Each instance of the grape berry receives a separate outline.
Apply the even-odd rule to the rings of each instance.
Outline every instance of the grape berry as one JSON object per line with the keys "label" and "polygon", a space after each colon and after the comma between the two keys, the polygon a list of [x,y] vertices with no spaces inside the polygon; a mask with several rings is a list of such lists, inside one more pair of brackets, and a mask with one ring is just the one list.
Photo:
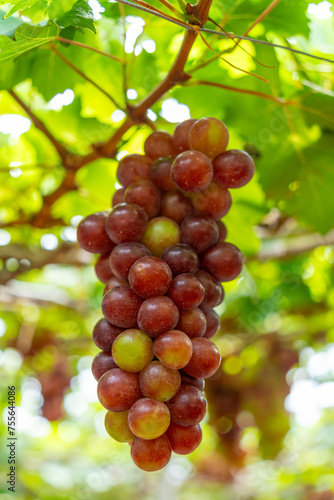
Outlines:
{"label": "grape berry", "polygon": [[98,321],[93,330],[93,341],[100,350],[92,362],[92,372],[98,383],[97,388],[99,401],[106,409],[105,426],[107,433],[117,441],[130,443],[133,462],[144,471],[158,471],[167,465],[173,452],[181,455],[190,453],[198,447],[202,438],[200,423],[205,416],[207,403],[204,394],[204,379],[212,376],[219,368],[221,359],[218,349],[211,339],[220,328],[219,316],[214,310],[224,299],[223,282],[235,279],[241,273],[243,258],[239,249],[226,241],[226,227],[220,219],[226,215],[232,203],[229,189],[241,187],[250,181],[254,173],[253,159],[244,151],[226,150],[229,136],[226,126],[216,118],[189,119],[175,127],[174,135],[156,131],[147,138],[144,147],[145,155],[132,154],[122,158],[118,165],[117,178],[122,186],[113,194],[111,211],[92,214],[81,221],[76,235],[80,246],[88,252],[100,254],[95,266],[97,277],[105,285],[102,302],[103,318]]}

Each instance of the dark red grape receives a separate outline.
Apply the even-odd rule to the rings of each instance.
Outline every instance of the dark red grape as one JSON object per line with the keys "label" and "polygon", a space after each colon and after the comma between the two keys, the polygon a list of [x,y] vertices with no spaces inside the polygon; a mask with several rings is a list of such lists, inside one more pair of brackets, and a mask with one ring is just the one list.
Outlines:
{"label": "dark red grape", "polygon": [[122,203],[113,208],[106,220],[105,226],[108,235],[114,243],[133,242],[140,241],[145,231],[148,222],[148,218],[144,210],[139,206],[126,203]]}
{"label": "dark red grape", "polygon": [[181,193],[174,191],[163,194],[161,205],[161,215],[172,219],[178,223],[178,224],[182,222],[182,220],[193,212],[193,209],[189,200],[184,196]]}
{"label": "dark red grape", "polygon": [[226,227],[222,221],[216,221],[217,227],[218,225],[219,233],[218,242],[222,242],[225,241],[227,233]]}
{"label": "dark red grape", "polygon": [[154,399],[160,401],[165,402],[172,398],[175,395],[179,388],[181,383],[181,378],[178,370],[167,368],[159,361],[153,361],[142,370],[139,375],[140,388],[142,393],[145,397]]}
{"label": "dark red grape", "polygon": [[192,126],[189,132],[189,142],[191,149],[201,152],[210,158],[214,158],[219,154],[225,151],[228,143],[229,137],[228,130],[224,123],[217,119],[209,117],[210,118],[202,118],[196,121]]}
{"label": "dark red grape", "polygon": [[110,240],[105,228],[105,223],[109,212],[104,212],[99,212],[88,216],[79,223],[77,230],[77,239],[80,246],[85,250],[92,253],[99,253],[104,254],[111,251],[116,244]]}
{"label": "dark red grape", "polygon": [[104,289],[103,294],[104,295],[110,290],[111,290],[116,287],[123,286],[129,286],[128,282],[124,281],[126,280],[115,278],[117,277],[113,277],[108,280]]}
{"label": "dark red grape", "polygon": [[128,418],[129,410],[121,412],[112,412],[108,411],[105,416],[105,427],[108,434],[114,439],[119,442],[130,442],[134,439],[134,435],[131,431],[128,424]]}
{"label": "dark red grape", "polygon": [[195,193],[204,189],[208,186],[212,179],[213,173],[213,168],[210,160],[203,154],[197,151],[186,151],[181,153],[176,157],[172,166],[171,173],[172,178],[177,187],[183,191]]}
{"label": "dark red grape", "polygon": [[207,378],[211,376],[216,372],[220,365],[221,359],[218,349],[215,344],[206,338],[196,338],[192,340],[193,348],[193,353],[190,362],[183,369],[186,373],[196,378]]}
{"label": "dark red grape", "polygon": [[169,428],[166,432],[166,436],[167,436],[171,444],[173,452],[181,455],[185,455],[190,453],[194,451],[200,444],[202,440],[202,430],[199,424],[186,427],[171,421]]}
{"label": "dark red grape", "polygon": [[162,157],[171,156],[176,156],[176,152],[172,137],[171,135],[166,132],[159,131],[155,131],[145,140],[144,146],[145,154],[154,160]]}
{"label": "dark red grape", "polygon": [[128,419],[129,426],[134,435],[140,438],[149,440],[158,438],[164,434],[169,426],[170,420],[170,416],[168,408],[163,402],[154,400],[149,398],[143,398],[135,402],[130,409]]}
{"label": "dark red grape", "polygon": [[137,242],[128,242],[126,243],[122,243],[116,246],[113,250],[110,255],[110,262],[109,266],[117,279],[128,280],[128,276],[131,266],[142,257],[150,256],[149,250],[143,245]]}
{"label": "dark red grape", "polygon": [[102,313],[109,322],[116,326],[124,328],[132,328],[137,326],[137,315],[143,300],[135,294],[135,292],[130,288],[125,286],[121,286],[112,289],[105,294],[102,301]]}
{"label": "dark red grape", "polygon": [[107,253],[102,255],[98,258],[98,259],[95,265],[95,271],[98,278],[102,283],[105,283],[114,276],[110,268],[109,259],[110,252]]}
{"label": "dark red grape", "polygon": [[124,187],[116,190],[112,198],[112,207],[115,207],[117,204],[124,203],[125,200],[124,199],[125,188]]}
{"label": "dark red grape", "polygon": [[199,307],[202,311],[206,312],[215,307],[221,303],[224,297],[224,292],[223,288],[220,283],[217,282],[210,274],[203,270],[199,270],[196,274],[196,276],[201,282],[205,289],[205,294],[204,298]]}
{"label": "dark red grape", "polygon": [[214,180],[220,185],[226,188],[239,188],[247,184],[253,177],[255,169],[254,163],[252,157],[247,152],[239,150],[229,150],[216,157],[213,162],[214,172]]}
{"label": "dark red grape", "polygon": [[151,167],[151,174],[150,172],[152,182],[160,189],[163,191],[168,191],[175,190],[176,187],[171,177],[171,167],[174,159],[171,155],[166,157],[160,158],[154,161]]}
{"label": "dark red grape", "polygon": [[161,195],[160,190],[156,187],[154,183],[148,180],[140,180],[130,184],[126,189],[124,198],[126,203],[135,204],[143,208],[149,219],[155,217],[159,214],[161,203]]}
{"label": "dark red grape", "polygon": [[162,333],[174,328],[178,322],[179,318],[179,313],[178,309],[172,300],[165,296],[161,296],[148,299],[144,301],[139,310],[138,317],[138,324],[140,329],[152,337],[156,337]]}
{"label": "dark red grape", "polygon": [[177,244],[169,247],[164,251],[161,257],[167,263],[171,270],[174,277],[179,274],[186,273],[194,273],[198,270],[199,264],[199,260],[196,251],[187,244]]}
{"label": "dark red grape", "polygon": [[149,257],[143,257],[133,264],[129,273],[129,283],[133,290],[142,298],[147,298],[159,295],[164,295],[167,291],[172,280],[172,273],[167,263],[163,260],[157,257],[147,256]]}
{"label": "dark red grape", "polygon": [[207,215],[211,217],[217,221],[227,214],[231,206],[232,202],[231,196],[228,190],[220,186],[214,182],[211,182],[209,186],[206,189],[199,193],[195,193],[192,199],[193,206],[198,213],[202,215]]}
{"label": "dark red grape", "polygon": [[119,368],[114,368],[114,369],[107,371],[99,380],[97,389],[99,401],[107,410],[116,412],[128,410],[136,401],[142,397],[140,390],[138,374],[129,373]]}
{"label": "dark red grape", "polygon": [[203,299],[204,298],[205,290],[199,279],[191,273],[184,273],[177,276],[173,279],[171,283],[168,291],[168,295],[173,301],[179,309],[183,310],[187,310],[192,309],[199,306]]}
{"label": "dark red grape", "polygon": [[181,227],[181,239],[183,243],[185,243],[194,248],[197,253],[200,253],[215,244],[218,240],[219,231],[216,223],[211,217],[198,215],[192,215],[183,220]]}
{"label": "dark red grape", "polygon": [[206,318],[202,310],[198,308],[194,308],[194,309],[186,311],[181,311],[179,321],[175,329],[183,332],[190,338],[203,337],[207,327],[206,322]]}
{"label": "dark red grape", "polygon": [[209,339],[213,337],[218,331],[220,326],[220,322],[218,314],[215,311],[211,310],[205,313],[207,324],[206,333],[205,331],[204,337]]}
{"label": "dark red grape", "polygon": [[181,370],[179,372],[181,376],[181,385],[190,385],[194,387],[203,392],[204,391],[205,383],[204,379],[196,378],[192,377],[184,372],[185,371]]}
{"label": "dark red grape", "polygon": [[157,217],[150,220],[141,241],[150,251],[155,257],[160,257],[164,250],[170,246],[180,242],[181,235],[179,226],[175,221],[165,217]]}
{"label": "dark red grape", "polygon": [[135,437],[131,445],[131,457],[135,464],[141,469],[145,471],[157,471],[164,468],[170,460],[172,453],[172,449],[169,441],[165,434],[158,438],[150,440],[146,440]]}
{"label": "dark red grape", "polygon": [[92,373],[94,377],[97,381],[101,378],[102,375],[108,371],[118,367],[113,358],[110,352],[101,351],[101,352],[96,355],[93,360],[91,367]]}
{"label": "dark red grape", "polygon": [[191,127],[196,121],[196,119],[189,119],[184,121],[177,125],[174,131],[173,137],[173,141],[177,151],[177,154],[191,149],[189,143],[189,132]]}
{"label": "dark red grape", "polygon": [[119,163],[117,171],[117,177],[120,183],[126,188],[133,182],[143,179],[150,180],[150,171],[152,160],[146,156],[141,155],[137,154],[133,154],[123,157]]}
{"label": "dark red grape", "polygon": [[192,356],[192,342],[186,334],[177,330],[172,330],[163,333],[154,341],[153,350],[155,357],[157,357],[164,366],[173,369],[180,369],[187,365]]}
{"label": "dark red grape", "polygon": [[242,269],[243,257],[241,252],[234,244],[222,242],[224,243],[219,243],[213,246],[204,252],[201,257],[201,267],[215,277],[219,281],[229,281],[235,279],[240,273]]}
{"label": "dark red grape", "polygon": [[123,329],[113,325],[106,320],[105,318],[101,318],[96,324],[93,330],[92,338],[96,346],[103,351],[107,351],[111,352],[112,345],[117,336],[123,331]]}
{"label": "dark red grape", "polygon": [[198,424],[202,421],[206,413],[206,400],[202,392],[195,387],[188,385],[181,385],[180,389],[174,397],[166,403],[169,409],[172,420],[182,426],[189,426]]}

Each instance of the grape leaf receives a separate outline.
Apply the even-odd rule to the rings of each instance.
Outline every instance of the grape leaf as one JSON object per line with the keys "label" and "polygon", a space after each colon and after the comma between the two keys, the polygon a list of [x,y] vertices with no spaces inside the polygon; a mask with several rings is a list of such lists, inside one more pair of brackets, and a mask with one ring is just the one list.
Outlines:
{"label": "grape leaf", "polygon": [[70,11],[63,15],[55,21],[57,25],[63,28],[70,26],[74,26],[77,28],[88,29],[96,33],[94,22],[93,12],[91,8],[85,0],[78,0],[74,5]]}
{"label": "grape leaf", "polygon": [[5,36],[0,36],[0,64],[8,61],[30,50],[54,40],[58,32],[58,28],[53,24],[41,28],[28,25],[29,24],[24,24],[16,30],[15,37],[16,42]]}
{"label": "grape leaf", "polygon": [[10,38],[14,38],[14,35],[17,28],[23,24],[23,21],[19,18],[14,18],[14,17],[7,19],[3,19],[5,12],[4,12],[0,10],[0,35],[4,35]]}
{"label": "grape leaf", "polygon": [[20,10],[23,10],[31,7],[40,0],[17,0],[10,2],[12,6],[12,7],[5,16],[5,18],[7,18],[11,16],[15,13]]}

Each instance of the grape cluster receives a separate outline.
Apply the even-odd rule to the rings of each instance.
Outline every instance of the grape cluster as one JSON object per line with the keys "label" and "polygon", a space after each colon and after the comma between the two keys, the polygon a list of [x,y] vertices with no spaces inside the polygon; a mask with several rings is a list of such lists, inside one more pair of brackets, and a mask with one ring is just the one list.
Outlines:
{"label": "grape cluster", "polygon": [[232,206],[229,189],[243,186],[253,177],[254,163],[247,153],[237,150],[226,151],[229,135],[226,126],[214,117],[197,120],[191,119],[177,125],[173,135],[155,130],[147,139],[144,146],[145,155],[130,154],[119,161],[117,176],[122,186],[113,196],[111,211],[95,213],[82,220],[78,227],[78,243],[87,251],[100,254],[95,267],[97,276],[105,285],[102,306],[103,317],[94,327],[93,340],[101,352],[93,359],[92,372],[98,383],[98,396],[101,403],[108,411],[105,420],[106,431],[117,441],[131,443],[131,456],[136,465],[145,471],[157,471],[169,462],[172,453],[187,454],[196,449],[202,438],[200,423],[206,414],[206,400],[203,393],[205,380],[216,372],[221,362],[219,351],[211,339],[219,329],[219,317],[213,309],[223,301],[224,291],[221,282],[232,280],[238,276],[242,267],[242,254],[234,244],[225,242],[226,229],[221,220]]}

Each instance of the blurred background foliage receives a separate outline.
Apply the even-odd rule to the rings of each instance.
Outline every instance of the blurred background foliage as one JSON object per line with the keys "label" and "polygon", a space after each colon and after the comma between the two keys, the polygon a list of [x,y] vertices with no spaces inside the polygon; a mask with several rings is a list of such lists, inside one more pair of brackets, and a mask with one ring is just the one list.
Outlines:
{"label": "blurred background foliage", "polygon": [[[206,385],[209,408],[202,445],[189,458],[175,456],[164,472],[149,474],[139,471],[130,461],[128,448],[107,438],[90,366],[97,349],[91,340],[91,330],[99,318],[102,289],[93,271],[94,258],[77,248],[75,228],[84,215],[110,208],[110,199],[117,186],[116,174],[117,162],[125,153],[141,153],[150,126],[140,123],[127,130],[119,142],[117,156],[94,154],[124,122],[126,111],[143,99],[167,74],[179,50],[184,28],[131,7],[98,0],[0,0],[0,41],[0,343],[2,435],[6,436],[6,397],[8,384],[16,386],[18,409],[18,493],[11,495],[4,481],[0,491],[0,499],[139,499],[326,500],[334,499],[334,306],[333,157],[334,130],[333,65],[327,61],[243,40],[239,45],[215,34],[204,34],[208,44],[234,66],[217,57],[198,36],[184,68],[192,79],[173,88],[149,108],[147,115],[156,128],[172,132],[176,123],[190,117],[214,116],[226,122],[230,132],[230,148],[246,149],[256,160],[257,172],[249,186],[232,193],[234,205],[225,219],[229,241],[239,246],[247,259],[241,277],[226,285],[226,300],[217,310],[221,316],[221,328],[215,339],[223,356],[222,368]],[[308,52],[328,60],[333,52],[333,6],[329,1],[281,0],[265,16],[259,17],[269,4],[265,0],[213,1],[209,16],[228,31],[241,35],[250,29],[248,36]],[[57,36],[84,44],[127,62],[123,63],[74,44],[60,42]],[[93,154],[92,161],[71,170],[70,161]],[[6,447],[1,446],[2,479],[8,470]],[[56,144],[64,146],[71,156],[63,157]],[[165,7],[153,0],[151,4],[167,13]],[[42,121],[50,132],[48,137],[38,121]],[[267,82],[243,72],[253,72]]]}

